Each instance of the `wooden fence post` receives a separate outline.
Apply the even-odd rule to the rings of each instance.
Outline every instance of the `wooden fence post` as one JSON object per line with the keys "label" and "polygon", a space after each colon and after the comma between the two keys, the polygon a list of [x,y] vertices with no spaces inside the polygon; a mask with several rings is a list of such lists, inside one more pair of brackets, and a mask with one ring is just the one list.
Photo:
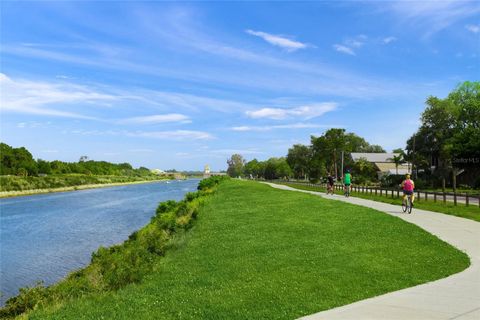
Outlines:
{"label": "wooden fence post", "polygon": [[429,200],[428,199],[428,192],[425,192],[425,201]]}
{"label": "wooden fence post", "polygon": [[420,195],[420,191],[417,191],[417,198],[419,202],[421,198]]}
{"label": "wooden fence post", "polygon": [[434,192],[434,200],[435,204],[437,200],[437,194],[438,193]]}
{"label": "wooden fence post", "polygon": [[454,198],[454,205],[457,206],[457,194],[455,188],[454,190],[454,194],[453,192]]}
{"label": "wooden fence post", "polygon": [[377,194],[378,188],[375,188],[375,196],[377,196]]}
{"label": "wooden fence post", "polygon": [[469,206],[469,195],[467,191],[465,194],[465,205],[468,206]]}

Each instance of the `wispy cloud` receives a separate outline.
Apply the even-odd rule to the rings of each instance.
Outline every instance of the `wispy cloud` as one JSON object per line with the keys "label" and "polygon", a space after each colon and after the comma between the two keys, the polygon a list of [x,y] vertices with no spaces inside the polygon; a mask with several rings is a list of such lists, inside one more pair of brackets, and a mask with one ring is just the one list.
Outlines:
{"label": "wispy cloud", "polygon": [[127,133],[128,136],[137,137],[141,137],[158,139],[167,140],[209,140],[215,138],[209,133],[201,131],[183,130],[176,130],[174,131],[165,131],[143,132],[131,132]]}
{"label": "wispy cloud", "polygon": [[272,45],[280,47],[289,51],[295,51],[299,49],[304,49],[308,47],[308,44],[293,40],[281,35],[275,35],[260,31],[256,31],[248,29],[245,32],[251,35],[253,35],[261,38]]}
{"label": "wispy cloud", "polygon": [[189,130],[157,131],[138,131],[116,130],[81,130],[74,130],[63,132],[66,133],[70,133],[78,135],[89,136],[125,136],[130,137],[149,138],[165,140],[185,141],[200,140],[210,140],[216,138],[208,132],[201,131]]}
{"label": "wispy cloud", "polygon": [[353,49],[350,48],[346,46],[338,44],[334,44],[333,47],[336,51],[347,54],[352,55],[356,55]]}
{"label": "wispy cloud", "polygon": [[480,32],[480,24],[475,25],[469,24],[471,25],[466,25],[465,28],[469,31],[473,33],[475,33],[475,34]]}
{"label": "wispy cloud", "polygon": [[264,108],[257,110],[251,111],[247,111],[246,114],[248,117],[256,119],[261,118],[265,118],[277,120],[280,120],[288,118],[294,118],[298,117],[306,120],[318,117],[328,112],[335,110],[338,106],[338,104],[333,102],[327,102],[325,103],[321,103],[302,106],[297,107],[288,109],[284,108]]}
{"label": "wispy cloud", "polygon": [[218,149],[216,150],[211,150],[210,153],[213,154],[217,154],[224,155],[228,156],[234,154],[248,155],[257,154],[264,154],[264,152],[256,149]]}
{"label": "wispy cloud", "polygon": [[295,123],[293,124],[278,125],[262,126],[240,126],[232,127],[231,130],[234,131],[244,132],[251,131],[269,131],[277,129],[295,129],[318,128],[325,128],[338,127],[340,126],[332,125],[325,125],[306,123]]}
{"label": "wispy cloud", "polygon": [[83,119],[95,119],[92,117],[74,112],[55,109],[50,106],[54,105],[62,104],[62,106],[78,102],[104,104],[117,100],[114,96],[97,92],[89,88],[83,86],[64,83],[51,83],[38,81],[18,80],[13,80],[4,74],[0,73],[0,85],[2,89],[0,93],[1,112],[19,113],[49,116],[63,117]]}
{"label": "wispy cloud", "polygon": [[171,114],[167,114],[155,115],[136,117],[118,120],[118,123],[123,124],[154,124],[171,122],[180,123],[192,123],[188,116],[181,114],[173,113]]}
{"label": "wispy cloud", "polygon": [[382,39],[382,40],[384,44],[388,44],[393,42],[397,40],[397,38],[393,36],[388,36],[390,37],[386,37]]}
{"label": "wispy cloud", "polygon": [[474,16],[480,12],[480,3],[476,1],[441,0],[443,1],[398,1],[381,3],[382,9],[392,10],[397,16],[399,20],[419,28],[423,29],[424,36],[428,37],[468,17]]}
{"label": "wispy cloud", "polygon": [[334,44],[333,47],[336,51],[347,54],[352,55],[356,55],[356,53],[354,49],[358,49],[362,47],[368,39],[369,38],[365,35],[362,34],[355,37],[350,37],[345,39],[342,44]]}

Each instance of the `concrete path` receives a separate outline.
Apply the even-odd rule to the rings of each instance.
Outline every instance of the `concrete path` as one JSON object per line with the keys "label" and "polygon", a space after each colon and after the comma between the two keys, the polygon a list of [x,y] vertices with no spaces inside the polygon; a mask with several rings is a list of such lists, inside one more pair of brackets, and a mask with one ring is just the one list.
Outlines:
{"label": "concrete path", "polygon": [[322,319],[406,319],[410,320],[417,319],[425,320],[430,319],[480,319],[480,223],[471,220],[423,210],[413,209],[412,214],[406,214],[402,212],[401,207],[384,203],[352,197],[348,198],[336,195],[328,195],[318,192],[300,190],[281,185],[266,183],[275,188],[304,192],[371,208],[396,216],[417,225],[468,254],[471,260],[471,266],[464,271],[440,280],[397,291],[318,313],[301,318],[305,320]]}

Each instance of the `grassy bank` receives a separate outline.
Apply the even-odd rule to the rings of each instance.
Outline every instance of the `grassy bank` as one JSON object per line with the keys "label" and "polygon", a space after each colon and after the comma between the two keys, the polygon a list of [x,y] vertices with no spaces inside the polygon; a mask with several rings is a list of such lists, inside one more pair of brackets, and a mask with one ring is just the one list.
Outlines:
{"label": "grassy bank", "polygon": [[[458,202],[456,207],[452,202],[446,202],[445,205],[442,201],[434,202],[432,200],[426,201],[422,199],[419,202],[417,198],[415,201],[415,208],[436,212],[452,215],[469,219],[476,221],[480,221],[480,209],[477,204],[467,206],[464,204]],[[401,198],[383,196],[352,191],[351,196],[357,197],[365,199],[387,203],[401,206],[402,201]],[[304,185],[291,183],[279,183],[296,189],[322,192],[326,192],[325,187]],[[343,194],[343,191],[336,190],[335,193],[341,195]]]}
{"label": "grassy bank", "polygon": [[470,264],[467,256],[434,236],[415,226],[395,217],[370,209],[325,199],[306,194],[279,190],[254,182],[229,180],[219,185],[217,192],[198,210],[198,220],[193,229],[177,242],[177,249],[168,251],[165,257],[154,261],[152,269],[141,281],[126,286],[117,291],[101,292],[57,306],[48,305],[29,314],[32,319],[291,319],[385,293],[445,277],[464,269]]}
{"label": "grassy bank", "polygon": [[30,176],[25,177],[13,176],[0,176],[0,198],[43,193],[69,191],[119,185],[133,183],[144,183],[142,182],[168,180],[173,178],[169,176],[159,176],[155,175],[143,176],[127,176],[97,175],[67,174],[63,175],[54,175],[42,177]]}
{"label": "grassy bank", "polygon": [[82,297],[114,291],[133,283],[137,283],[154,270],[155,264],[165,252],[175,246],[175,240],[191,227],[200,207],[206,199],[214,190],[215,186],[222,178],[213,178],[200,182],[198,192],[186,194],[185,200],[179,202],[171,201],[161,202],[149,224],[129,236],[128,240],[122,244],[100,249],[92,255],[91,263],[83,269],[71,273],[67,278],[52,286],[46,287],[39,285],[35,287],[20,289],[20,294],[7,300],[5,308],[0,309],[0,318],[7,318],[23,314],[31,310],[53,305],[57,307],[69,300]]}

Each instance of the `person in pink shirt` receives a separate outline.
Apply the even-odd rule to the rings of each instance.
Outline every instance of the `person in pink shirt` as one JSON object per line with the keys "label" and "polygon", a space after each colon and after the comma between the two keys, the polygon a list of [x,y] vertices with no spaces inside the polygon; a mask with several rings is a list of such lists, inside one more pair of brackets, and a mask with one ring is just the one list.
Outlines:
{"label": "person in pink shirt", "polygon": [[408,195],[411,195],[411,202],[413,207],[414,197],[414,187],[415,189],[414,181],[410,179],[410,174],[408,174],[407,173],[406,178],[402,183],[401,185],[403,190],[403,201],[405,202]]}

